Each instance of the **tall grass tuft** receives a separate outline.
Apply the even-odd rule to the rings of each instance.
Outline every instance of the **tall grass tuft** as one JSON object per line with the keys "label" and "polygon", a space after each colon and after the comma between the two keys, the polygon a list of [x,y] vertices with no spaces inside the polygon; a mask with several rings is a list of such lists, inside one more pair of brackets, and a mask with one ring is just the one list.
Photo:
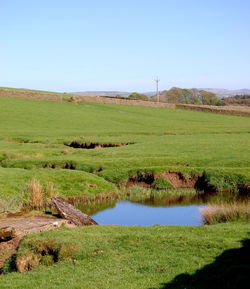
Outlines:
{"label": "tall grass tuft", "polygon": [[227,222],[240,220],[243,221],[250,221],[250,201],[238,202],[234,201],[236,202],[215,204],[209,204],[206,208],[202,208],[200,209],[202,216],[203,214],[204,223],[208,225],[213,224]]}
{"label": "tall grass tuft", "polygon": [[48,182],[45,188],[44,195],[46,196],[43,196],[47,199],[50,199],[55,196],[57,196],[57,193],[55,188],[54,183],[50,182]]}
{"label": "tall grass tuft", "polygon": [[28,185],[27,187],[28,197],[27,205],[32,208],[36,209],[40,209],[43,207],[44,203],[43,195],[42,191],[42,187],[40,183],[35,179],[33,179]]}
{"label": "tall grass tuft", "polygon": [[34,179],[27,185],[26,198],[25,209],[36,209],[40,210],[46,207],[47,201],[48,200],[52,197],[56,195],[56,191],[53,183],[49,182],[45,187],[45,189],[43,189],[43,187],[38,180]]}

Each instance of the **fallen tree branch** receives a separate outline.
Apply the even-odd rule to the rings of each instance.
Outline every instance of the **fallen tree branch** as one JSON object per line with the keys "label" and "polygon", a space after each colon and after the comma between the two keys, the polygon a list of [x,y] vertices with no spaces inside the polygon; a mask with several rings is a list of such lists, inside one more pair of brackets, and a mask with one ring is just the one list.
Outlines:
{"label": "fallen tree branch", "polygon": [[54,197],[50,200],[52,200],[52,202],[55,206],[59,213],[61,217],[68,220],[77,226],[96,225],[98,225],[95,221],[86,214],[77,209],[72,205],[58,198]]}

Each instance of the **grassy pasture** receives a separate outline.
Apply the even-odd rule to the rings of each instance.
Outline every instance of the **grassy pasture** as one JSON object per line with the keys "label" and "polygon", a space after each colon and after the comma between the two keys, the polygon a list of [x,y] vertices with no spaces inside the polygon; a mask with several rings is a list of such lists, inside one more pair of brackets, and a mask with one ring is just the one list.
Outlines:
{"label": "grassy pasture", "polygon": [[243,241],[249,238],[249,225],[243,224],[226,224],[200,227],[170,226],[136,227],[104,226],[82,227],[72,230],[62,228],[57,230],[28,236],[23,240],[18,252],[18,256],[34,253],[41,242],[47,242],[61,244],[69,242],[78,248],[77,253],[73,260],[60,262],[51,266],[40,266],[27,273],[11,273],[0,277],[1,289],[14,288],[72,288],[76,289],[89,288],[108,288],[129,288],[133,289],[152,288],[158,289],[167,288],[173,289],[186,288],[208,288],[212,289],[223,288],[245,288],[243,281],[249,281],[249,258],[249,244],[243,246]]}
{"label": "grassy pasture", "polygon": [[[178,171],[187,174],[200,174],[205,171],[208,179],[219,188],[230,189],[238,183],[250,182],[249,147],[250,118],[171,109],[125,106],[90,103],[49,102],[40,100],[5,98],[0,98],[0,193],[1,209],[5,203],[6,209],[14,208],[23,201],[23,192],[30,181],[35,178],[44,186],[51,181],[60,195],[65,196],[80,195],[93,196],[100,193],[106,194],[117,190],[115,183],[127,180],[129,176],[141,171],[150,171],[156,173],[166,170]],[[53,231],[28,236],[24,238],[16,256],[34,253],[41,242],[48,240],[57,244],[72,243],[79,249],[73,261],[58,258],[60,262],[51,266],[40,266],[27,273],[12,273],[0,276],[0,288],[92,288],[136,288],[172,289],[183,288],[244,288],[244,281],[249,282],[249,261],[245,260],[249,253],[249,224],[239,222],[199,227],[167,226],[139,227],[105,226],[83,227],[72,230],[63,228]],[[108,143],[135,143],[127,146],[92,149],[75,149],[64,145],[73,141]],[[62,169],[66,164],[74,170]],[[12,265],[10,260],[5,269]]]}
{"label": "grassy pasture", "polygon": [[[44,182],[51,178],[61,194],[82,194],[84,190],[88,194],[105,193],[114,186],[106,181],[118,182],[126,180],[130,174],[145,170],[157,172],[167,169],[186,173],[199,174],[206,171],[214,181],[223,187],[227,181],[221,183],[221,179],[230,180],[231,184],[239,182],[246,182],[250,181],[249,157],[250,153],[249,146],[250,118],[221,115],[174,109],[126,106],[91,103],[76,103],[50,102],[38,100],[6,98],[0,98],[0,156],[1,196],[7,196],[19,194],[23,189],[24,183],[35,177]],[[135,143],[126,146],[94,149],[75,149],[64,145],[73,141],[108,143],[123,143],[128,142]],[[77,184],[79,177],[88,180],[96,184],[96,188],[88,191]],[[73,166],[74,170],[68,171],[59,169],[66,166]],[[75,181],[70,189],[68,184],[71,177]],[[40,169],[45,167],[56,167],[56,170]]]}

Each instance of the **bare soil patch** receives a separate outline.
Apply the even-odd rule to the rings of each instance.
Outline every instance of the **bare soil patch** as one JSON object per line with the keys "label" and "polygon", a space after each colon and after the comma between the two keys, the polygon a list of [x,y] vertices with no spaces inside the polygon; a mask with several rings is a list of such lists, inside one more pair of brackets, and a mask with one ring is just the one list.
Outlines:
{"label": "bare soil patch", "polygon": [[68,221],[64,219],[57,219],[49,217],[37,216],[28,217],[22,216],[12,217],[0,218],[0,272],[4,265],[7,260],[14,254],[15,254],[21,240],[23,236],[32,233],[45,231],[49,230],[54,229],[63,225],[67,227],[72,228],[77,227]]}
{"label": "bare soil patch", "polygon": [[179,172],[167,171],[162,173],[157,176],[166,180],[170,183],[172,184],[175,189],[186,188],[194,188],[198,179],[198,176],[190,177],[183,174]]}
{"label": "bare soil patch", "polygon": [[155,177],[153,173],[147,172],[140,172],[135,176],[131,176],[127,182],[126,181],[126,185],[127,187],[134,186],[140,186],[148,188],[153,187],[155,182]]}
{"label": "bare soil patch", "polygon": [[0,97],[22,98],[34,99],[43,100],[58,101],[62,101],[62,95],[54,93],[44,92],[38,92],[26,90],[26,91],[10,89],[0,89]]}
{"label": "bare soil patch", "polygon": [[50,217],[40,216],[29,216],[31,217],[23,216],[18,216],[16,217],[11,217],[1,218],[0,221],[0,230],[6,228],[10,228],[15,232],[15,236],[22,236],[31,233],[40,232],[52,229],[54,229],[63,225],[69,227],[76,227],[73,225],[68,221],[64,219],[59,219]]}
{"label": "bare soil patch", "polygon": [[20,242],[21,238],[19,237],[14,237],[14,238],[5,242],[1,242],[0,245],[0,271],[1,273],[1,269],[4,265],[7,260],[14,254],[15,254]]}
{"label": "bare soil patch", "polygon": [[49,168],[54,169],[58,168],[63,169],[75,170],[76,169],[74,164],[70,162],[66,162],[66,163],[58,165],[59,164],[51,163],[46,163],[42,165],[42,168]]}
{"label": "bare soil patch", "polygon": [[159,174],[155,175],[152,173],[139,173],[138,175],[130,177],[126,184],[126,186],[130,187],[131,186],[141,186],[147,188],[155,187],[157,179],[161,178],[169,182],[175,189],[186,188],[195,188],[197,182],[200,177],[199,176],[195,176],[191,177],[185,175],[180,172],[170,171],[166,171]]}
{"label": "bare soil patch", "polygon": [[106,104],[116,104],[120,105],[139,106],[154,107],[171,108],[175,108],[175,104],[173,103],[166,103],[160,102],[160,103],[152,101],[142,100],[122,99],[117,98],[113,97],[95,96],[85,96],[75,95],[74,97],[67,101],[74,102],[92,102]]}
{"label": "bare soil patch", "polygon": [[74,141],[68,144],[65,144],[65,145],[73,148],[90,149],[102,148],[117,147],[126,146],[132,144],[134,143],[128,143],[130,142],[124,143],[118,143],[114,144],[110,143],[102,143],[88,142],[90,143],[82,142],[84,143]]}
{"label": "bare soil patch", "polygon": [[[174,189],[183,189],[188,188],[186,189],[192,188],[198,191],[202,191],[205,193],[212,193],[217,192],[222,190],[216,186],[216,185],[210,182],[210,181],[204,173],[200,175],[191,175],[176,171],[165,171],[161,173],[156,174],[149,172],[140,172],[130,177],[127,182],[119,184],[121,185],[125,185],[126,187],[137,186],[156,189],[158,190],[171,188]],[[237,184],[237,189],[240,194],[246,196],[250,194],[250,183],[244,184]],[[224,187],[223,192],[230,192],[230,189],[225,189]]]}

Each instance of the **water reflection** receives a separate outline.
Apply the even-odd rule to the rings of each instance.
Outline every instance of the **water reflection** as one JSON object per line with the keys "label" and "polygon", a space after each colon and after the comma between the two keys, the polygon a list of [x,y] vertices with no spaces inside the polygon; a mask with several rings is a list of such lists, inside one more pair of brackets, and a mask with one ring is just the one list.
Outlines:
{"label": "water reflection", "polygon": [[103,225],[122,225],[131,226],[136,225],[140,226],[163,225],[189,225],[198,226],[203,224],[203,219],[198,209],[205,206],[199,205],[178,206],[170,207],[150,206],[143,204],[134,203],[129,201],[118,201],[114,208],[104,210],[98,213],[91,216],[98,224]]}
{"label": "water reflection", "polygon": [[203,218],[199,210],[200,208],[204,208],[207,203],[217,204],[223,202],[230,202],[241,201],[246,198],[246,197],[231,193],[198,193],[194,191],[188,192],[175,192],[175,194],[163,195],[159,196],[157,193],[152,191],[151,193],[147,192],[143,195],[137,194],[130,194],[125,197],[123,195],[123,200],[118,200],[115,198],[93,201],[83,201],[80,199],[74,203],[78,208],[93,218],[100,225],[112,224],[117,225],[140,225],[147,226],[159,224],[160,225],[191,225],[198,226],[203,224]]}
{"label": "water reflection", "polygon": [[88,202],[84,201],[84,202],[80,199],[81,200],[77,200],[73,203],[75,207],[76,207],[83,212],[90,216],[91,216],[108,208],[114,208],[117,202],[117,199],[111,199],[99,201],[92,201]]}
{"label": "water reflection", "polygon": [[190,205],[195,205],[211,203],[231,202],[240,201],[246,199],[246,196],[241,196],[237,194],[229,193],[189,193],[191,194],[172,195],[160,198],[159,198],[155,195],[153,195],[149,197],[144,199],[138,200],[136,202],[149,205],[158,206],[174,206],[179,205],[183,206]]}

